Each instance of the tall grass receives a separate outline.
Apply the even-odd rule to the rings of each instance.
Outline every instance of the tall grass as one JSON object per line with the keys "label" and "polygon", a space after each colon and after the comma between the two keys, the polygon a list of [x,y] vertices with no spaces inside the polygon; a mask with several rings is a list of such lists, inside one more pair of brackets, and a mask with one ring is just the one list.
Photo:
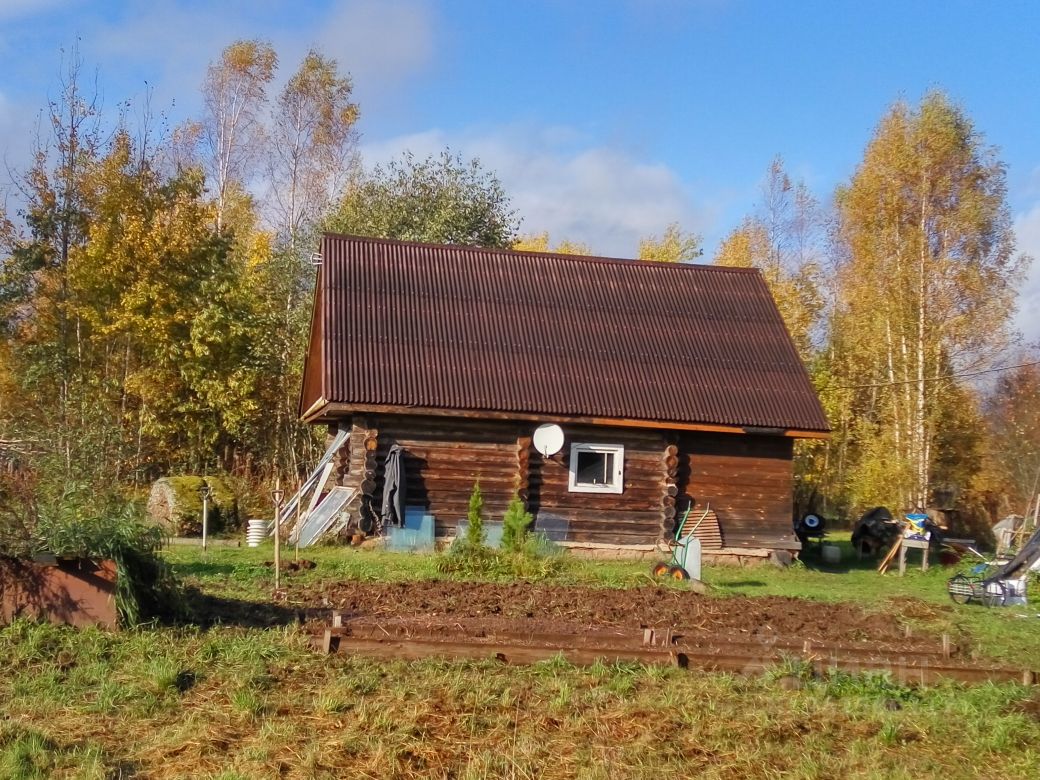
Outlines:
{"label": "tall grass", "polygon": [[118,777],[121,772],[174,778],[503,777],[571,778],[750,777],[974,777],[987,770],[1005,778],[1034,777],[1040,742],[1040,723],[1019,706],[1034,694],[1016,685],[908,687],[882,677],[834,675],[808,679],[801,689],[789,692],[769,676],[741,677],[626,664],[602,664],[580,669],[559,658],[521,668],[493,662],[393,661],[313,653],[297,630],[162,629],[117,633],[18,623],[0,630],[0,658],[11,659],[0,679],[0,777]]}
{"label": "tall grass", "polygon": [[85,485],[69,483],[58,496],[47,498],[36,507],[33,524],[18,527],[18,534],[0,534],[5,544],[0,553],[17,557],[30,557],[47,552],[61,558],[81,558],[93,560],[112,560],[116,567],[116,607],[122,626],[135,626],[150,620],[169,617],[178,613],[180,606],[179,593],[171,567],[160,554],[165,538],[160,528],[145,523],[140,508],[133,503],[113,494],[99,494]]}

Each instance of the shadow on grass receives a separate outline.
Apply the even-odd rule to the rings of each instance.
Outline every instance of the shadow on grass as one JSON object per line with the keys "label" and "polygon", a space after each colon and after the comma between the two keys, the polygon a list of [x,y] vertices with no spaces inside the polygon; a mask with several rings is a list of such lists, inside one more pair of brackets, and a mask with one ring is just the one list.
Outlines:
{"label": "shadow on grass", "polygon": [[242,568],[242,563],[223,563],[204,561],[192,561],[190,562],[180,562],[172,563],[171,566],[178,576],[205,577],[230,576]]}
{"label": "shadow on grass", "polygon": [[[875,571],[883,556],[860,555],[849,541],[832,541],[824,540],[823,545],[812,543],[805,546],[799,557],[808,570],[828,574],[845,574],[856,571]],[[822,549],[824,545],[838,547],[841,552],[841,560],[837,563],[829,563],[824,561],[822,555]]]}
{"label": "shadow on grass", "polygon": [[194,625],[204,628],[218,626],[234,626],[248,628],[267,628],[284,626],[316,619],[329,620],[330,610],[315,608],[300,609],[267,601],[252,601],[223,597],[204,593],[193,586],[184,588],[183,596],[184,608],[183,614],[175,623],[183,625]]}

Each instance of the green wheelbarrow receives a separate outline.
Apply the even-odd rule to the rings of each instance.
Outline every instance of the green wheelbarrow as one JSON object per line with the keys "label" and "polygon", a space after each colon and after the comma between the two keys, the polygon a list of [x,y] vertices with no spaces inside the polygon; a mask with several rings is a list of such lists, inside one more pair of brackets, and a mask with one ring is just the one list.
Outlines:
{"label": "green wheelbarrow", "polygon": [[694,535],[697,529],[710,512],[710,504],[707,505],[702,515],[691,524],[691,513],[694,502],[691,500],[676,530],[673,538],[667,541],[671,554],[669,561],[658,561],[651,567],[652,575],[656,578],[669,577],[676,580],[700,580],[701,572],[701,541]]}

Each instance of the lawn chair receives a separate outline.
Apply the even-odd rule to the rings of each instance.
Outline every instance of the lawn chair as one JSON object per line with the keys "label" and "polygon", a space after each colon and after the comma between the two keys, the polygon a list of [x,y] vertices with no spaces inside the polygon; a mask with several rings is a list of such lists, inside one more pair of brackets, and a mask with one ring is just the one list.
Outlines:
{"label": "lawn chair", "polygon": [[652,568],[652,573],[655,578],[666,576],[676,580],[700,580],[701,560],[701,541],[694,535],[697,529],[711,512],[709,503],[700,517],[693,521],[691,517],[694,501],[691,499],[681,521],[676,528],[674,536],[666,541],[671,553],[669,561],[657,561]]}

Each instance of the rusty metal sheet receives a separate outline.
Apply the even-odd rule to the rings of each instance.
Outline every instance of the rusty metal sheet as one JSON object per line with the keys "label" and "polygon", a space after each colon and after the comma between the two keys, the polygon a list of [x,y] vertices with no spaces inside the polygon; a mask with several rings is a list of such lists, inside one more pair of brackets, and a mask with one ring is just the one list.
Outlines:
{"label": "rusty metal sheet", "polygon": [[0,559],[0,621],[9,622],[16,617],[27,617],[80,627],[94,625],[116,628],[118,623],[115,601],[116,570],[114,561],[59,560],[51,564],[14,559]]}
{"label": "rusty metal sheet", "polygon": [[433,245],[326,234],[323,242],[310,350],[301,406],[316,402],[469,411],[640,420],[660,423],[709,424],[823,432],[829,429],[822,407],[761,274],[756,270]]}

